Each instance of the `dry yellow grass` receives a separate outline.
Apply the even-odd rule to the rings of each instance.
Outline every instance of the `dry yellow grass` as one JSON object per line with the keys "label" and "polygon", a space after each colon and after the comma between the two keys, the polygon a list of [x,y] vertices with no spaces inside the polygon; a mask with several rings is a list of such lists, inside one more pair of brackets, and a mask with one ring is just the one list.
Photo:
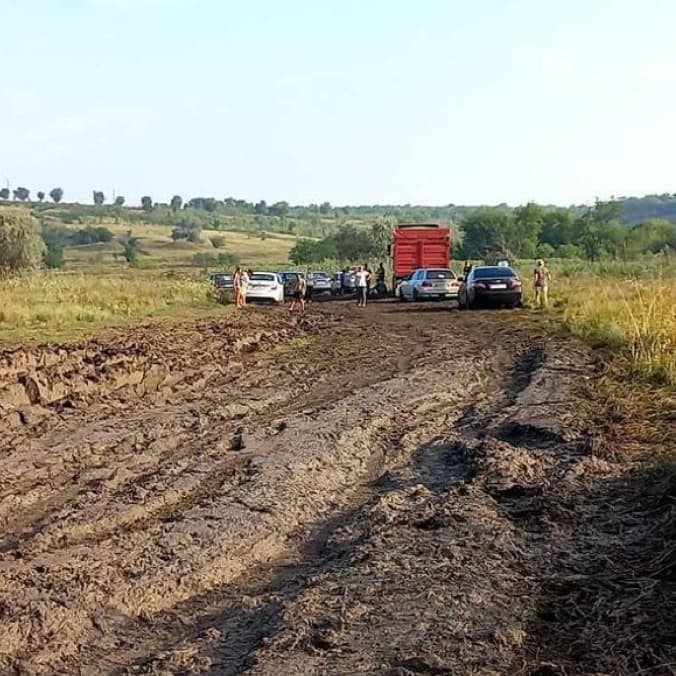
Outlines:
{"label": "dry yellow grass", "polygon": [[166,275],[130,270],[118,274],[96,275],[49,273],[4,280],[0,288],[0,340],[51,340],[69,338],[81,332],[168,314],[177,315],[211,312],[223,312],[225,308],[215,303],[211,297],[211,288],[207,281],[197,278],[174,278]]}
{"label": "dry yellow grass", "polygon": [[[224,252],[236,256],[242,264],[259,266],[279,266],[287,263],[289,252],[295,243],[295,237],[281,234],[274,234],[261,239],[257,234],[233,231],[202,230],[202,242],[194,244],[184,241],[174,242],[171,238],[171,229],[167,226],[144,224],[131,226],[127,223],[102,222],[102,225],[110,230],[119,238],[130,230],[138,237],[142,254],[139,258],[139,266],[151,268],[181,267],[192,266],[194,254],[205,253],[216,255]],[[65,250],[66,268],[81,271],[95,270],[99,272],[103,269],[109,271],[119,269],[124,263],[120,257],[122,249],[118,241],[70,247]],[[225,247],[216,250],[211,243],[211,237],[223,237]]]}
{"label": "dry yellow grass", "polygon": [[565,304],[564,321],[573,332],[597,343],[624,351],[629,355],[636,374],[661,383],[676,385],[676,277],[666,276],[644,279],[632,279],[622,280],[588,275],[561,279],[556,293],[562,298]]}

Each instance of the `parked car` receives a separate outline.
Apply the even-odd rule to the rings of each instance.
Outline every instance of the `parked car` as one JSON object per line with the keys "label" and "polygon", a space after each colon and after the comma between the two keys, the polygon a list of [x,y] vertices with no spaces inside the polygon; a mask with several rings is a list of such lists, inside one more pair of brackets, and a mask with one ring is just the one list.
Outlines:
{"label": "parked car", "polygon": [[221,290],[232,290],[234,287],[233,282],[233,278],[232,274],[228,273],[214,273],[209,276],[210,281],[211,281],[216,289]]}
{"label": "parked car", "polygon": [[246,291],[246,297],[247,301],[256,300],[265,300],[272,301],[276,303],[282,303],[284,298],[284,286],[281,277],[277,273],[267,272],[255,272],[250,276]]}
{"label": "parked car", "polygon": [[278,273],[281,279],[283,284],[284,296],[292,296],[294,291],[297,279],[300,273],[297,271],[285,271]]}
{"label": "parked car", "polygon": [[331,278],[326,272],[318,271],[313,271],[308,273],[307,277],[308,279],[308,284],[312,286],[312,292],[313,296],[329,294],[332,292],[331,283]]}
{"label": "parked car", "polygon": [[443,268],[422,268],[416,270],[407,278],[401,282],[397,288],[397,294],[400,300],[405,301],[411,300],[415,301],[427,299],[457,299],[460,283],[452,270]]}
{"label": "parked car", "polygon": [[510,307],[522,306],[523,300],[523,285],[517,273],[513,268],[506,266],[481,266],[473,268],[461,286],[458,298],[459,309],[471,309],[480,305],[504,305]]}

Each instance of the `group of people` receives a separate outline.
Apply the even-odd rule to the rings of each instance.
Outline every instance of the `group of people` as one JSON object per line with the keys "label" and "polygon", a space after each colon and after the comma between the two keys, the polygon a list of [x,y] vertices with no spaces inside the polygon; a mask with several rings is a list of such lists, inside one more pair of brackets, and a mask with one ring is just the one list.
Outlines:
{"label": "group of people", "polygon": [[[548,291],[551,275],[543,260],[537,260],[533,278],[535,295],[535,305],[544,310],[548,307]],[[355,274],[355,282],[358,307],[366,307],[374,275],[366,262],[359,266]],[[306,304],[311,298],[311,287],[305,275],[298,273],[294,282],[290,309],[292,313],[297,307],[301,312],[305,311]],[[233,275],[234,298],[236,307],[241,308],[246,305],[246,292],[252,271],[243,269],[238,266]],[[344,269],[340,274],[341,294],[348,293],[352,286],[348,283],[350,273],[348,269]],[[379,264],[376,280],[378,287],[385,287],[385,271],[383,263]],[[463,267],[463,276],[465,280],[472,271],[473,266],[469,261],[465,261]]]}
{"label": "group of people", "polygon": [[246,294],[251,275],[253,274],[252,270],[246,270],[238,266],[233,273],[233,286],[235,306],[240,309],[246,305]]}

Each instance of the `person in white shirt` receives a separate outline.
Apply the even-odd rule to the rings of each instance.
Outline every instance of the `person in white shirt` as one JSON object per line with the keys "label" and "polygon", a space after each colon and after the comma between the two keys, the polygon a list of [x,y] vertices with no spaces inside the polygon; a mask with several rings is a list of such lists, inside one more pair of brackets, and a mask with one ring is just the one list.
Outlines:
{"label": "person in white shirt", "polygon": [[368,292],[368,284],[370,277],[370,273],[364,266],[360,266],[356,274],[357,295],[358,305],[360,307],[366,307]]}

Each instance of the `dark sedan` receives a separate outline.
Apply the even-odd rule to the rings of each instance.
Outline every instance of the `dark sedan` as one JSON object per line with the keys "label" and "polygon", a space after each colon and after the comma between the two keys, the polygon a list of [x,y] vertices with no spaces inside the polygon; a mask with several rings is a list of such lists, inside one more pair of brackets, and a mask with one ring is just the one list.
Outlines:
{"label": "dark sedan", "polygon": [[521,306],[523,301],[523,284],[515,270],[507,266],[481,266],[473,268],[464,281],[459,291],[458,304],[460,309],[471,309],[481,305],[491,305],[513,307]]}

